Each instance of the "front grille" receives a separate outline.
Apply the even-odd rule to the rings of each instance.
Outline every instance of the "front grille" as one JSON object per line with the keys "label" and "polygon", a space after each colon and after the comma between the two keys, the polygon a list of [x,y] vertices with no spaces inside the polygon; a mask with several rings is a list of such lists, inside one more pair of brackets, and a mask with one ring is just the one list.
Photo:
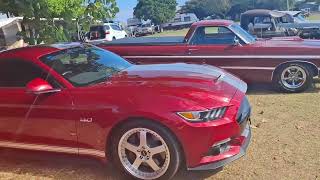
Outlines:
{"label": "front grille", "polygon": [[242,101],[236,117],[238,123],[241,124],[249,118],[251,113],[251,107],[249,103],[248,98],[245,96]]}

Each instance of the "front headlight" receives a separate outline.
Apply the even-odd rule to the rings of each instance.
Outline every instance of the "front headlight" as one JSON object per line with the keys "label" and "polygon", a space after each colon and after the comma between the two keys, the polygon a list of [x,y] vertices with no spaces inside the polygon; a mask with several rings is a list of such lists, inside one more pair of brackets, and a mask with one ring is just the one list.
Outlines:
{"label": "front headlight", "polygon": [[178,112],[177,114],[184,119],[191,122],[206,122],[216,120],[221,118],[224,116],[227,109],[227,107],[223,107],[219,108],[216,108],[211,110],[203,111],[196,111],[182,112]]}

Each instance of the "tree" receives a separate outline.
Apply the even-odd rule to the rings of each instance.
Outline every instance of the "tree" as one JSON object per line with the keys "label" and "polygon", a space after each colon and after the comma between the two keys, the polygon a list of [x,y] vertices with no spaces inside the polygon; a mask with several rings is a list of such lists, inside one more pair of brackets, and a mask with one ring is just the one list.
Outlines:
{"label": "tree", "polygon": [[1,0],[0,3],[0,13],[8,15],[6,16],[9,17],[11,11],[12,12],[15,10],[12,3],[10,3],[10,0]]}
{"label": "tree", "polygon": [[[287,0],[256,0],[256,4],[255,8],[260,8],[274,10],[287,10]],[[296,1],[294,0],[289,0],[289,8],[292,9],[294,8]]]}
{"label": "tree", "polygon": [[254,7],[255,1],[257,0],[231,0],[230,2],[232,6],[239,6],[240,11],[244,12],[245,11],[249,9],[253,9]]}
{"label": "tree", "polygon": [[[284,10],[287,10],[287,0],[188,0],[181,8],[180,12],[185,13],[195,13],[198,18],[202,19],[208,16],[214,15],[224,19],[227,14],[234,19],[242,13],[250,9],[260,8],[258,9]],[[295,6],[296,0],[289,0],[289,6],[292,10]]]}
{"label": "tree", "polygon": [[138,18],[145,20],[151,20],[154,24],[159,25],[163,23],[165,23],[171,20],[175,16],[176,12],[176,8],[177,4],[176,0],[139,0],[137,5],[134,9],[134,15]]}
{"label": "tree", "polygon": [[242,13],[250,9],[254,9],[254,4],[256,0],[230,0],[231,7],[227,14],[228,17],[234,20],[239,20],[241,13]]}
{"label": "tree", "polygon": [[224,18],[227,13],[231,7],[231,5],[230,0],[188,0],[185,5],[181,7],[181,8],[180,12],[185,13],[194,13],[200,19],[202,19],[208,16],[215,15],[221,17],[219,18]]}
{"label": "tree", "polygon": [[77,24],[83,22],[88,22],[114,17],[119,10],[117,7],[115,0],[93,0],[89,1],[79,0],[9,0],[0,0],[0,12],[5,13],[9,13],[15,16],[23,16],[23,24],[25,27],[19,35],[29,44],[50,43],[65,41],[70,41],[77,29]]}

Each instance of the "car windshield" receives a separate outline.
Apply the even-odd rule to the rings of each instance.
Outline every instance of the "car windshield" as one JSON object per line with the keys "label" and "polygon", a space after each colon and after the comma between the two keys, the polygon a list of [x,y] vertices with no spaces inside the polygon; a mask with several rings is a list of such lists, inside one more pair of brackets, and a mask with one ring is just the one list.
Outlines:
{"label": "car windshield", "polygon": [[142,27],[151,27],[151,24],[144,24],[142,25],[140,26]]}
{"label": "car windshield", "polygon": [[49,66],[75,86],[78,87],[91,85],[103,82],[113,75],[131,66],[132,64],[118,56],[108,51],[89,45],[81,45],[81,46],[64,50],[59,51],[41,58],[42,62]]}
{"label": "car windshield", "polygon": [[300,14],[294,17],[295,18],[297,22],[306,22],[306,20],[303,15]]}
{"label": "car windshield", "polygon": [[248,44],[251,44],[255,42],[256,40],[256,38],[243,29],[238,25],[236,24],[232,24],[229,28],[236,34],[245,42]]}

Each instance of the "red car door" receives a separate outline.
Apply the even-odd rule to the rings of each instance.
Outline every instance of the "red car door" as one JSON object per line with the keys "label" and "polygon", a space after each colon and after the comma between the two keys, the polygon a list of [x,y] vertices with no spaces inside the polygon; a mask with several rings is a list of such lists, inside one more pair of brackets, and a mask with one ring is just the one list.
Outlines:
{"label": "red car door", "polygon": [[67,90],[62,89],[61,91],[53,94],[47,94],[37,95],[26,92],[26,84],[36,78],[46,79],[53,87],[61,88],[54,80],[36,66],[30,62],[19,60],[1,60],[0,65],[0,146],[23,149],[49,151],[55,152],[78,153],[75,123],[75,118],[72,112],[72,99]]}
{"label": "red car door", "polygon": [[16,141],[17,139],[16,132],[21,128],[19,127],[24,120],[25,122],[25,118],[29,109],[30,105],[34,100],[34,98],[31,94],[27,94],[24,88],[7,87],[3,86],[3,84],[1,81],[0,94],[0,141]]}
{"label": "red car door", "polygon": [[215,66],[220,67],[240,77],[244,80],[250,81],[250,73],[247,72],[252,64],[250,59],[246,59],[246,56],[250,55],[252,48],[248,45],[241,41],[241,39],[235,35],[232,31],[225,27],[198,27],[192,39],[190,40],[188,48],[186,52],[186,56],[193,56],[193,62],[212,65]]}

